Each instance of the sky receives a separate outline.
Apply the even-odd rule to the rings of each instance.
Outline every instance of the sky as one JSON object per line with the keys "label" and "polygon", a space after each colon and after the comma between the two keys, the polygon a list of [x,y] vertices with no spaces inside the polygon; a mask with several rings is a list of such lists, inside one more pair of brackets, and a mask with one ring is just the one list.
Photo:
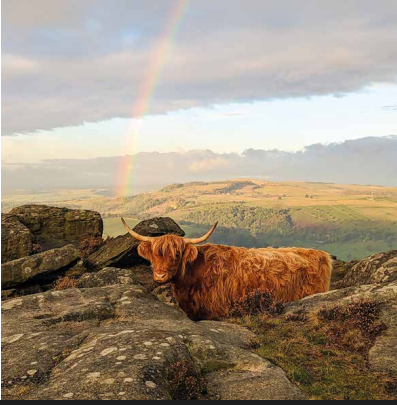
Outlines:
{"label": "sky", "polygon": [[210,150],[217,154],[242,153],[248,149],[273,150],[296,152],[316,143],[326,144],[369,137],[386,137],[397,134],[397,2],[393,0],[347,0],[343,2],[307,0],[303,2],[296,0],[246,0],[219,0],[212,2],[189,0],[140,1],[136,0],[34,0],[2,0],[2,167],[33,164],[58,159],[92,159],[136,154],[140,152],[185,153],[191,150]]}
{"label": "sky", "polygon": [[3,137],[3,148],[9,154],[2,154],[3,162],[10,163],[24,162],[33,163],[46,159],[59,158],[88,158],[117,156],[144,151],[149,152],[155,150],[159,152],[186,151],[193,149],[210,149],[217,153],[232,152],[241,152],[249,148],[296,151],[315,143],[329,143],[371,136],[386,136],[397,133],[397,119],[393,104],[397,98],[397,85],[378,85],[357,93],[353,93],[341,98],[333,96],[318,96],[307,98],[216,105],[210,108],[195,108],[154,116],[145,117],[142,123],[137,122],[136,126],[140,128],[132,150],[127,148],[126,134],[133,133],[131,119],[119,118],[97,123],[88,123],[81,126],[60,128],[35,134],[27,134]]}

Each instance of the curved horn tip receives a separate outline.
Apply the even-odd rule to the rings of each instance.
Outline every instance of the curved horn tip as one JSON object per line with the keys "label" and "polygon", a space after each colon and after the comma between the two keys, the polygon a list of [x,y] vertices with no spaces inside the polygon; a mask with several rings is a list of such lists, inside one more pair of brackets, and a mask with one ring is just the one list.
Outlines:
{"label": "curved horn tip", "polygon": [[211,229],[209,230],[213,232],[217,226],[218,225],[218,221],[217,220],[211,228]]}
{"label": "curved horn tip", "polygon": [[212,234],[215,230],[216,227],[218,223],[218,221],[217,221],[206,234],[199,238],[184,238],[186,242],[187,243],[194,244],[198,244],[203,242],[207,240]]}
{"label": "curved horn tip", "polygon": [[128,230],[126,231],[130,231],[131,229],[126,222],[123,217],[121,217],[121,221],[126,229]]}

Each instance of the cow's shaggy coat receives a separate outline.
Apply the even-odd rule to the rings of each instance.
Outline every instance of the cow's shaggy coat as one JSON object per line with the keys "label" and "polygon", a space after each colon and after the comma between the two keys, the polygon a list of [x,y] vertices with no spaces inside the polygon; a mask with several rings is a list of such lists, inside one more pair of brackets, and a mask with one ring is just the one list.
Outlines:
{"label": "cow's shaggy coat", "polygon": [[182,237],[167,235],[140,244],[138,253],[152,263],[154,280],[161,282],[172,281],[175,297],[181,307],[191,319],[219,319],[227,316],[234,303],[242,299],[255,290],[271,292],[277,302],[288,302],[297,300],[313,294],[325,292],[329,290],[332,267],[332,260],[328,253],[316,250],[299,248],[274,248],[252,249],[209,244],[198,246],[188,245]]}

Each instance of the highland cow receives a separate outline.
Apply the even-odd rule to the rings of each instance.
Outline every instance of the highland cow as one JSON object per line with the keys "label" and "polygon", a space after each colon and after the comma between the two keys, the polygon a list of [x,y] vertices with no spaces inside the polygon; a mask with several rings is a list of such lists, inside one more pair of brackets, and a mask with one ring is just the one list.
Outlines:
{"label": "highland cow", "polygon": [[161,284],[172,282],[174,295],[182,310],[193,320],[218,319],[227,317],[234,304],[254,291],[271,292],[275,301],[284,303],[298,300],[313,294],[329,291],[332,267],[332,260],[328,253],[312,249],[296,248],[268,248],[252,249],[212,244],[196,245],[207,240],[215,230],[217,223],[201,238],[188,238],[172,235],[153,237],[142,236],[130,229],[122,218],[123,223],[130,234],[141,242],[138,248],[139,255],[152,263],[153,280]]}

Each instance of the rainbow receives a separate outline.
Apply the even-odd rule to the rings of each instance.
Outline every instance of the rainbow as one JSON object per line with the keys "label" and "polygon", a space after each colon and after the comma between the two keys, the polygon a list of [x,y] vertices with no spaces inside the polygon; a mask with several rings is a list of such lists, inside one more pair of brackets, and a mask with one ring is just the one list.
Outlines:
{"label": "rainbow", "polygon": [[186,11],[189,0],[177,0],[168,17],[161,35],[156,44],[153,51],[151,60],[139,90],[137,100],[133,108],[132,118],[138,118],[140,122],[133,122],[131,129],[127,136],[126,149],[131,154],[124,156],[121,160],[120,166],[117,172],[117,182],[115,194],[120,197],[129,195],[132,191],[132,177],[134,169],[134,163],[132,154],[134,153],[136,141],[142,127],[142,117],[149,112],[150,107],[150,103],[171,49],[177,31]]}

